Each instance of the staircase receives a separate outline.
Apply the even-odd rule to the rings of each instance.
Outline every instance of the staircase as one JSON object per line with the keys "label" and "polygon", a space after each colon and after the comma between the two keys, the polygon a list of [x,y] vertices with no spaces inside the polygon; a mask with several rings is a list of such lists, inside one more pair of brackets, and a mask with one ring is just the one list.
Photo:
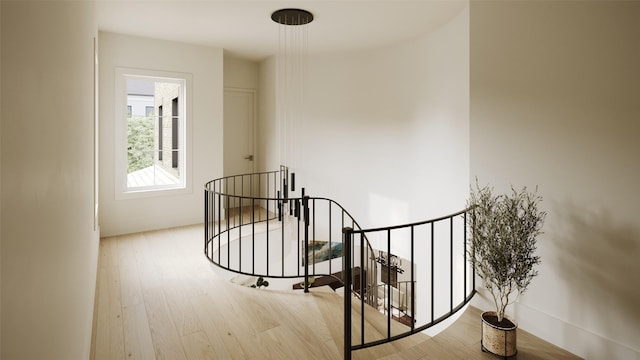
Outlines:
{"label": "staircase", "polygon": [[[439,218],[403,225],[379,228],[363,229],[341,205],[331,199],[307,196],[303,187],[300,196],[294,196],[294,173],[289,177],[288,169],[282,165],[279,171],[240,175],[213,180],[205,185],[205,230],[204,253],[213,264],[227,272],[243,276],[282,279],[304,279],[302,288],[308,293],[309,277],[321,278],[340,273],[347,296],[339,296],[332,291],[338,287],[314,287],[312,294],[322,312],[332,343],[341,348],[344,359],[359,358],[372,359],[410,349],[425,341],[423,331],[446,320],[462,309],[475,293],[474,273],[467,261],[466,210]],[[394,310],[401,310],[404,324],[393,318]],[[369,237],[376,239],[377,249],[372,247]],[[404,300],[398,301],[387,294],[396,294]],[[404,255],[404,269],[402,263],[399,251]],[[387,314],[378,312],[378,306]],[[321,336],[321,341],[330,341]],[[397,288],[402,283],[402,290]]]}
{"label": "staircase", "polygon": [[[324,320],[324,324],[327,328],[331,336],[332,340],[342,353],[344,334],[343,313],[342,308],[344,300],[342,293],[333,291],[329,286],[313,287],[310,293]],[[430,339],[430,337],[422,333],[393,342],[357,351],[352,354],[352,359],[360,359],[364,360],[381,358],[395,354],[399,355],[403,352],[411,352],[411,349]],[[373,341],[384,337],[386,333],[387,319],[385,315],[370,307],[365,307],[366,311],[365,322],[365,332],[367,341]],[[407,331],[408,327],[398,322],[392,322],[392,331],[398,333]],[[352,338],[360,338],[360,333],[359,328],[353,327],[352,332]],[[360,317],[360,309],[354,304],[352,308],[353,316]],[[339,358],[342,358],[341,352]]]}

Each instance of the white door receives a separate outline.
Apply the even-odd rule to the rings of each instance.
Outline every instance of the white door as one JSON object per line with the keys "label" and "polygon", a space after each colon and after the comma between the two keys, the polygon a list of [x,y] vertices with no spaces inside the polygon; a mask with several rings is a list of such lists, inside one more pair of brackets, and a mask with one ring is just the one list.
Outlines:
{"label": "white door", "polygon": [[[252,173],[254,170],[254,141],[255,105],[255,91],[242,89],[225,89],[224,98],[224,176],[238,175]],[[239,181],[236,185],[236,193],[242,188],[246,197],[250,194],[250,185],[248,180],[242,185]],[[247,206],[250,204],[242,204],[232,201],[230,207]]]}

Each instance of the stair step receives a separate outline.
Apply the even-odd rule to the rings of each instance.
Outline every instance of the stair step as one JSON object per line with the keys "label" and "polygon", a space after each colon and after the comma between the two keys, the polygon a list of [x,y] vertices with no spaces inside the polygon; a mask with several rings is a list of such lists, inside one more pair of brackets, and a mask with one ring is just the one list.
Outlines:
{"label": "stair step", "polygon": [[[311,294],[338,349],[342,349],[344,341],[344,315],[344,303],[343,294],[334,292],[328,285],[309,289]],[[425,334],[417,333],[394,342],[356,351],[352,354],[354,359],[369,359],[382,357],[394,354],[411,348],[431,338]],[[386,338],[387,316],[365,304],[365,342]],[[352,301],[352,324],[352,340],[354,344],[359,343],[361,338],[360,327],[360,319],[361,313],[360,302],[354,297]],[[400,334],[410,329],[406,326],[392,319],[391,324],[391,335]]]}

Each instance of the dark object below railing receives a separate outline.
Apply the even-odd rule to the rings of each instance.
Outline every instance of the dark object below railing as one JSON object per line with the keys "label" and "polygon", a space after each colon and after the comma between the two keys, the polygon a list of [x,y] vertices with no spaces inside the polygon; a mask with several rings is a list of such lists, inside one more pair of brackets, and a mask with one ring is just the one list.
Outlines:
{"label": "dark object below railing", "polygon": [[[212,180],[205,185],[205,230],[204,253],[213,264],[227,271],[249,276],[261,276],[267,278],[302,278],[307,292],[310,277],[329,276],[342,270],[341,252],[342,244],[342,228],[349,226],[360,229],[357,223],[343,207],[331,199],[307,196],[303,187],[300,196],[295,196],[294,177],[285,166],[278,171],[239,175]],[[372,267],[373,271],[363,271],[367,276],[366,283],[373,284],[377,276],[374,265],[365,262],[365,267]],[[317,244],[323,244],[327,249],[319,248]]]}
{"label": "dark object below railing", "polygon": [[[345,282],[342,271],[326,276],[322,276],[315,278],[313,282],[310,283],[309,288],[325,286],[331,287],[334,291],[339,288],[344,287]],[[358,283],[360,280],[360,268],[358,267],[353,269],[352,273],[353,275],[353,282]],[[292,290],[299,290],[304,289],[303,283],[297,283],[292,286]]]}

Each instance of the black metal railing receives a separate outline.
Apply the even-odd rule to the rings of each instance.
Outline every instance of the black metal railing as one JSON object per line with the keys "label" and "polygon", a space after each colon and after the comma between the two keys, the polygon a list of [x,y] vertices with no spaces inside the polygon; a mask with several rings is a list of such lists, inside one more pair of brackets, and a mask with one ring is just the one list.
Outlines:
{"label": "black metal railing", "polygon": [[[305,195],[305,188],[300,188],[300,193],[296,196],[295,175],[282,165],[279,171],[257,173],[225,177],[211,181],[205,185],[205,235],[204,252],[208,259],[220,268],[243,275],[273,278],[304,278],[304,290],[308,291],[310,277],[333,276],[340,282],[344,282],[342,254],[342,231],[344,227],[360,228],[356,221],[341,205],[330,199]],[[358,274],[353,274],[354,278],[365,282],[369,287],[374,285],[377,277],[375,262],[363,261],[359,267]],[[368,303],[372,304],[377,300],[369,298]],[[366,252],[373,252],[370,246]]]}
{"label": "black metal railing", "polygon": [[362,229],[351,215],[339,204],[331,199],[307,196],[303,187],[296,191],[295,175],[282,165],[279,170],[218,178],[205,184],[205,231],[204,252],[208,259],[219,268],[243,275],[271,278],[303,278],[303,291],[308,292],[311,277],[332,277],[344,287],[344,357],[349,360],[353,351],[393,341],[427,329],[447,319],[468,303],[475,292],[475,275],[467,260],[467,245],[466,210],[444,217],[405,225],[368,229]]}
{"label": "black metal railing", "polygon": [[[380,324],[378,312],[367,311],[368,303],[361,298],[354,300],[349,296],[344,297],[344,359],[351,359],[351,352],[357,350],[396,340],[426,330],[450,317],[466,305],[475,293],[475,273],[467,258],[467,226],[466,219],[467,209],[454,214],[435,219],[403,225],[359,230],[347,227],[343,230],[345,259],[353,258],[355,253],[368,241],[374,242],[373,247],[377,249],[376,260],[382,269],[379,284],[374,289],[383,288],[379,308],[386,318],[386,324]],[[351,283],[350,269],[358,266],[358,261],[346,261],[353,265],[345,267],[345,292],[363,293],[365,283]],[[399,326],[391,320],[396,320],[406,326]]]}

